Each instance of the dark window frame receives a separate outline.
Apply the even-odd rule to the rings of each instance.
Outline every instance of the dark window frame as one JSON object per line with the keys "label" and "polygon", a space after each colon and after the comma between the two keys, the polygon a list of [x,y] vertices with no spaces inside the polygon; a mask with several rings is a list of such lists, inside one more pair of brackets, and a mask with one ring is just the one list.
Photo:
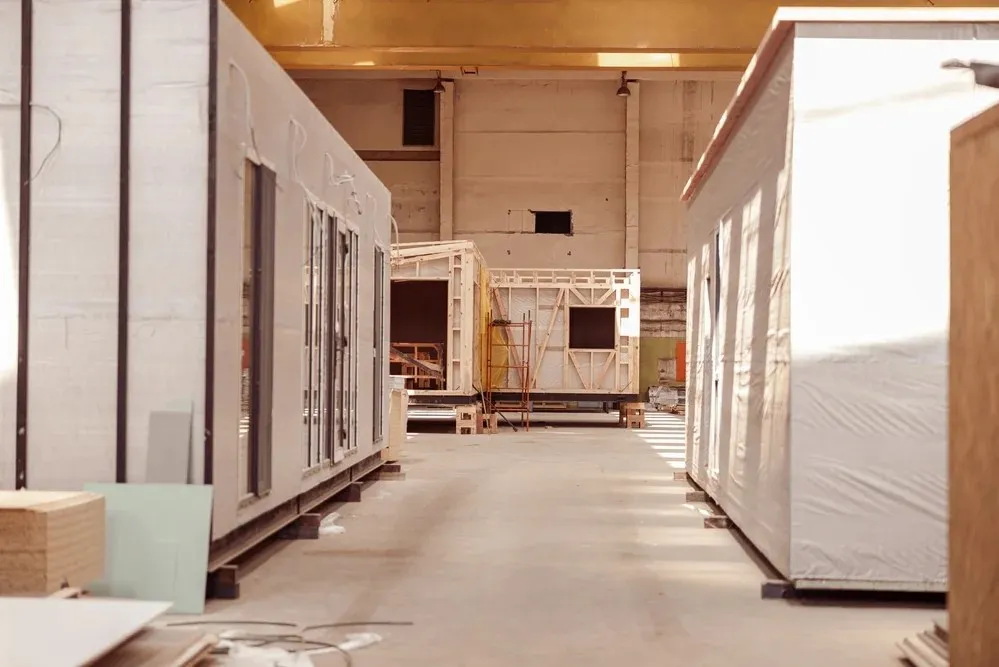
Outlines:
{"label": "dark window frame", "polygon": [[381,443],[384,438],[384,381],[385,357],[384,340],[385,278],[385,253],[382,248],[374,246],[374,298],[373,355],[373,384],[372,388],[373,398],[373,427],[372,431],[373,443]]}
{"label": "dark window frame", "polygon": [[244,276],[249,273],[249,299],[249,364],[247,370],[249,388],[248,479],[248,492],[259,498],[271,492],[273,481],[273,413],[274,299],[277,175],[272,169],[252,160],[246,160],[244,174],[248,210],[243,213],[249,218],[245,222],[250,238],[251,265],[248,272],[244,269]]}

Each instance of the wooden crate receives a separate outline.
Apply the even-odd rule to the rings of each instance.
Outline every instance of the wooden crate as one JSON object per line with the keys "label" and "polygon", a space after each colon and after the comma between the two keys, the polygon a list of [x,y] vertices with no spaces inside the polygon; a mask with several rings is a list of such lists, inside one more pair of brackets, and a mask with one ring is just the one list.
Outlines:
{"label": "wooden crate", "polygon": [[65,585],[81,587],[103,577],[105,556],[105,500],[97,493],[76,492],[0,491],[0,595],[51,594]]}

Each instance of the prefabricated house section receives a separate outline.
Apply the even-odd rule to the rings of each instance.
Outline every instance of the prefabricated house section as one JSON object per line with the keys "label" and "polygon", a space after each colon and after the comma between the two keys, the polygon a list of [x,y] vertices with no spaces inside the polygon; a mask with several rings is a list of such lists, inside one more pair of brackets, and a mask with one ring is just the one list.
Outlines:
{"label": "prefabricated house section", "polygon": [[392,373],[407,376],[411,403],[454,405],[479,400],[483,363],[481,340],[486,332],[489,302],[486,266],[474,243],[468,241],[399,243],[392,248],[390,341]]}
{"label": "prefabricated house section", "polygon": [[[375,465],[386,434],[388,383],[387,313],[390,194],[289,77],[220,1],[212,0],[149,0],[131,5],[130,31],[122,31],[121,4],[69,1],[33,3],[32,21],[21,22],[21,2],[0,2],[0,41],[6,54],[21,54],[20,44],[35,43],[20,57],[0,58],[0,89],[21,105],[0,115],[0,375],[0,488],[79,490],[87,482],[181,481],[214,485],[213,560],[239,546],[218,538],[278,527]],[[30,88],[20,89],[22,71],[30,73]],[[178,478],[165,480],[164,461]]]}
{"label": "prefabricated house section", "polygon": [[517,367],[529,368],[530,397],[536,401],[583,401],[606,402],[635,401],[638,395],[640,317],[640,274],[638,269],[604,270],[535,269],[495,269],[490,271],[492,319],[512,323],[530,321],[530,340],[525,354],[518,338],[524,333],[499,330],[492,337],[509,337],[509,345],[500,347],[506,356],[506,367],[488,371],[499,397],[513,399],[523,387],[524,377]]}
{"label": "prefabricated house section", "polygon": [[688,471],[781,573],[799,587],[946,590],[947,586],[947,374],[949,257],[948,158],[950,129],[999,99],[999,91],[974,87],[968,71],[940,68],[947,59],[999,61],[999,12],[992,10],[780,10],[684,192],[688,233]]}

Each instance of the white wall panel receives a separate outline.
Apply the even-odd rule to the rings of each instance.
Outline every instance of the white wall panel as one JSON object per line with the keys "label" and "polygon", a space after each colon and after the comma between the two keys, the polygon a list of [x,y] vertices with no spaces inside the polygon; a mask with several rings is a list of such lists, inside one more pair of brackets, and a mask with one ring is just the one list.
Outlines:
{"label": "white wall panel", "polygon": [[[203,480],[206,279],[205,275],[208,165],[208,77],[209,39],[208,4],[203,0],[172,0],[168,2],[134,2],[132,11],[131,124],[131,216],[129,283],[128,438],[128,481],[137,483],[145,479],[150,420],[157,411],[192,413],[193,479]],[[163,67],[164,54],[168,54],[170,67]]]}
{"label": "white wall panel", "polygon": [[120,3],[116,0],[42,0],[34,3],[32,168],[40,171],[32,184],[31,225],[28,426],[29,447],[28,482],[35,489],[78,489],[82,481],[114,482],[117,373],[117,334],[120,71]]}
{"label": "white wall panel", "polygon": [[926,24],[909,25],[821,24],[798,26],[795,51],[795,133],[792,252],[794,267],[792,302],[791,475],[792,573],[796,578],[818,580],[839,579],[941,586],[947,581],[947,356],[949,313],[949,130],[999,100],[999,91],[974,87],[969,73],[939,68],[947,58],[999,61],[999,25]]}
{"label": "white wall panel", "polygon": [[788,292],[785,238],[787,231],[787,182],[790,172],[788,123],[791,97],[792,49],[789,42],[773,65],[772,74],[687,210],[689,271],[687,332],[689,361],[687,437],[688,470],[779,570],[788,571],[790,534],[788,489],[789,452],[786,432],[789,355],[786,316]]}
{"label": "white wall panel", "polygon": [[20,175],[20,144],[21,0],[0,0],[0,44],[4,45],[0,50],[0,489],[14,488],[18,315],[18,263]]}
{"label": "white wall panel", "polygon": [[[216,498],[213,533],[217,536],[313,486],[374,452],[372,433],[373,264],[375,243],[387,248],[390,242],[389,192],[307,97],[225,6],[219,6],[217,220],[219,237],[216,280],[215,476]],[[304,226],[307,203],[306,188],[311,196],[333,208],[358,230],[360,236],[357,352],[359,356],[357,386],[358,450],[337,467],[324,469],[321,474],[303,476],[304,458],[301,452],[303,320],[302,315]],[[252,125],[258,156],[276,171],[278,179],[275,302],[273,442],[273,491],[267,496],[240,507],[237,479],[242,339],[240,311],[242,277],[240,244],[243,222],[242,164],[252,143],[246,123]],[[331,183],[326,153],[332,157],[337,173],[350,172],[355,181],[337,187]],[[389,387],[386,363],[383,387]],[[388,327],[382,337],[388,350]],[[389,318],[386,298],[385,321]]]}

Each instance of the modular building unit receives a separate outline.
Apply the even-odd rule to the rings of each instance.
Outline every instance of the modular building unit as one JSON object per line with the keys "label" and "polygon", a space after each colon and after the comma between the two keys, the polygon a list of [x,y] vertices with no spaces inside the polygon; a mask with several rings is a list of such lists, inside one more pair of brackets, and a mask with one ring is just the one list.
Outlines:
{"label": "modular building unit", "polygon": [[398,243],[392,247],[390,336],[393,374],[408,376],[407,385],[410,390],[410,402],[414,404],[458,405],[476,401],[483,387],[481,383],[483,360],[481,340],[485,334],[488,308],[488,274],[484,260],[473,242],[469,241]]}
{"label": "modular building unit", "polygon": [[[0,2],[0,90],[14,106],[0,114],[0,481],[0,487],[75,490],[90,482],[180,481],[214,485],[213,562],[240,548],[242,536],[278,528],[376,464],[386,434],[388,383],[387,297],[390,194],[280,67],[221,2],[214,0],[151,0],[117,3],[92,1]],[[169,480],[163,462],[178,475]],[[22,5],[33,15],[22,22]]]}
{"label": "modular building unit", "polygon": [[951,200],[951,302],[949,372],[950,425],[949,438],[950,525],[949,530],[951,566],[948,599],[949,623],[949,645],[951,664],[984,667],[999,664],[999,641],[989,620],[999,613],[999,603],[992,584],[999,562],[995,524],[996,494],[991,491],[999,474],[996,443],[999,439],[999,414],[996,410],[996,398],[999,393],[999,348],[996,344],[999,304],[994,289],[999,282],[999,263],[995,250],[999,242],[999,106],[994,106],[952,131],[950,196]]}
{"label": "modular building unit", "polygon": [[688,471],[781,573],[798,587],[947,590],[947,373],[949,256],[948,158],[950,129],[998,99],[999,91],[974,87],[969,71],[940,68],[947,59],[999,61],[999,12],[992,10],[877,10],[781,9],[775,19],[684,192],[688,238]]}
{"label": "modular building unit", "polygon": [[502,365],[509,368],[490,369],[495,394],[500,400],[517,397],[523,388],[523,375],[516,367],[529,367],[530,397],[535,401],[583,401],[606,402],[636,401],[638,397],[640,318],[640,272],[636,269],[571,270],[567,269],[494,269],[489,272],[492,297],[492,319],[517,323],[527,320],[531,322],[527,359],[519,358],[524,354],[517,338],[521,333],[504,333],[500,328],[493,336],[511,336],[510,346],[500,346],[508,357]]}

